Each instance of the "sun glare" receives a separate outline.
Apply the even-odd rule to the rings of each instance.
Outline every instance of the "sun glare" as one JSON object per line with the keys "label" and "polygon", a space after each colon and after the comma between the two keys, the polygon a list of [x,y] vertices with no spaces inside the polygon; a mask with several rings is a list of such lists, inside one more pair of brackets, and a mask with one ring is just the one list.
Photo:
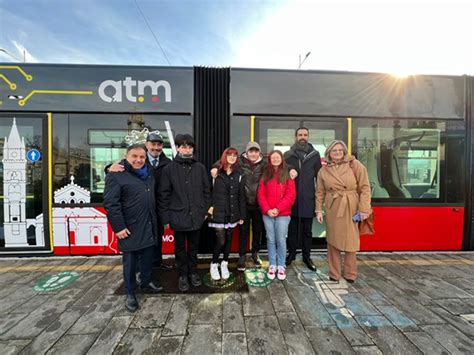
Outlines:
{"label": "sun glare", "polygon": [[397,72],[393,72],[389,74],[398,79],[405,79],[413,75],[413,74],[406,72],[401,71]]}

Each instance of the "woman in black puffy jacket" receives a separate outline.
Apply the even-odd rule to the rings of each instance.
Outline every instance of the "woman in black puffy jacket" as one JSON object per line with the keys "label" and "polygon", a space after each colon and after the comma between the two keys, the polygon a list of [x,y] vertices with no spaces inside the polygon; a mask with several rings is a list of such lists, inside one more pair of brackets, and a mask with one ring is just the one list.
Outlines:
{"label": "woman in black puffy jacket", "polygon": [[[238,168],[238,151],[234,148],[230,147],[225,149],[221,157],[217,176],[213,179],[212,205],[209,211],[211,216],[209,226],[215,228],[216,236],[212,262],[210,266],[211,277],[213,280],[228,279],[230,275],[228,268],[228,259],[230,252],[233,231],[237,224],[242,224],[245,217],[246,210],[245,187],[245,183]],[[223,260],[219,266],[218,261],[221,251],[223,251]]]}

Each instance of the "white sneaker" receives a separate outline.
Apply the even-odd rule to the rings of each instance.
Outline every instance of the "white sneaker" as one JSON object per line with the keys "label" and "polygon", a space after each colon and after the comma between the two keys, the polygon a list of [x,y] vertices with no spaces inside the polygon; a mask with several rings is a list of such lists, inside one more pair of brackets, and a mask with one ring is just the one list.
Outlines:
{"label": "white sneaker", "polygon": [[268,270],[267,275],[268,279],[273,280],[275,279],[276,270],[276,266],[274,265],[270,265],[269,269]]}
{"label": "white sneaker", "polygon": [[222,279],[227,280],[230,276],[230,274],[228,268],[228,262],[226,261],[222,261],[220,267],[221,267],[221,271]]}
{"label": "white sneaker", "polygon": [[210,266],[210,272],[212,280],[216,280],[214,281],[220,280],[221,277],[219,271],[219,264],[217,263],[211,263]]}
{"label": "white sneaker", "polygon": [[285,267],[281,266],[278,267],[278,271],[277,275],[278,279],[282,281],[286,279],[286,271]]}

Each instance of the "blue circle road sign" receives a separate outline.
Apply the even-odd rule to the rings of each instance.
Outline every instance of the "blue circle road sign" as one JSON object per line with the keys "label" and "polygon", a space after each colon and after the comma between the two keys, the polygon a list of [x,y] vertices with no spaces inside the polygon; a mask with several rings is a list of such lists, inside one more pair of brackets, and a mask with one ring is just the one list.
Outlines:
{"label": "blue circle road sign", "polygon": [[27,159],[30,161],[35,162],[41,159],[41,153],[36,149],[30,149],[27,153]]}

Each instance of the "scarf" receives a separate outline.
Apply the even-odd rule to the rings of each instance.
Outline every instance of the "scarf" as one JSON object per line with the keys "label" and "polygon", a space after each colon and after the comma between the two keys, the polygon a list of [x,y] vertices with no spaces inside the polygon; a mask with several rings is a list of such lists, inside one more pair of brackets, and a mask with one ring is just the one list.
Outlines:
{"label": "scarf", "polygon": [[141,179],[144,180],[146,180],[149,174],[149,169],[147,165],[146,164],[140,169],[133,169],[135,174]]}
{"label": "scarf", "polygon": [[127,171],[128,171],[140,178],[142,180],[146,180],[149,174],[149,169],[147,164],[145,164],[142,168],[138,169],[134,169],[128,162],[127,160],[124,160],[124,165]]}

